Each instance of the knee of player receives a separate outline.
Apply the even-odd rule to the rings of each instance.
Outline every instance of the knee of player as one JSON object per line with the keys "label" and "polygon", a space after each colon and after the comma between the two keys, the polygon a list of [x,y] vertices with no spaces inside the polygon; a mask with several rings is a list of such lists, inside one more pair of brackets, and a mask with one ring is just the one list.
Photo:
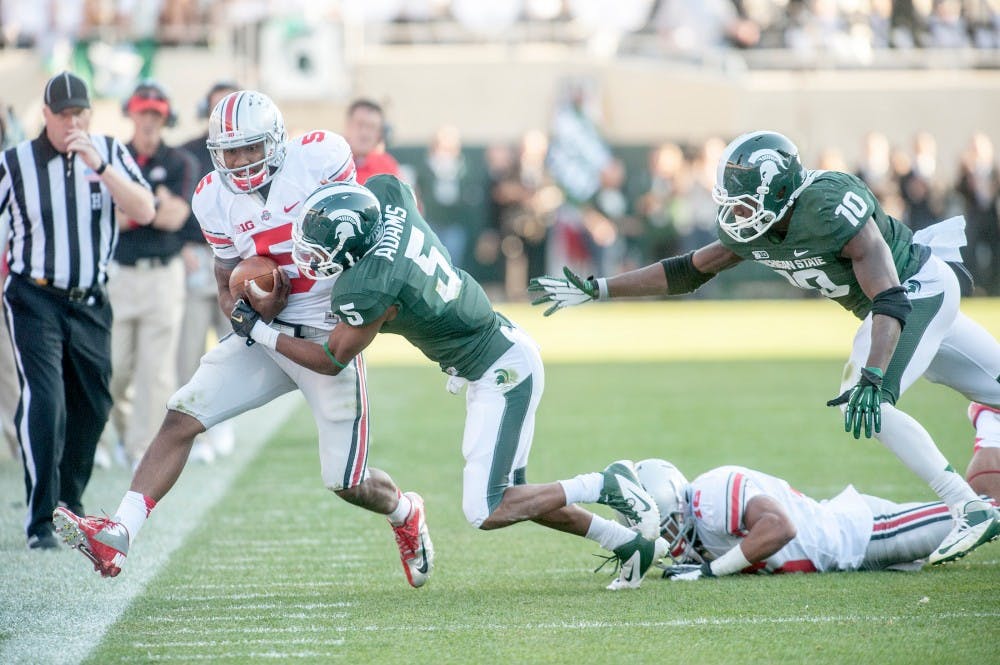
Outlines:
{"label": "knee of player", "polygon": [[475,506],[468,502],[463,502],[463,512],[467,521],[476,529],[489,530],[494,527],[489,526],[487,522],[489,515],[477,501]]}

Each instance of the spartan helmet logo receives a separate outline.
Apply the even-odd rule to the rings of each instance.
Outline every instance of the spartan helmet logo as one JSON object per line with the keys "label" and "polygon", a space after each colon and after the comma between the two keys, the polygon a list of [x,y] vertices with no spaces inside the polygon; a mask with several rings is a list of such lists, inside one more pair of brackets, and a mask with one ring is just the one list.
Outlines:
{"label": "spartan helmet logo", "polygon": [[783,170],[788,168],[787,160],[782,157],[780,153],[772,149],[762,149],[752,153],[748,158],[748,162],[753,165],[759,165],[759,169],[761,178],[761,183],[757,190],[757,194],[768,194],[771,180]]}
{"label": "spartan helmet logo", "polygon": [[344,256],[350,266],[353,266],[356,260],[352,252],[354,243],[348,242],[354,238],[359,237],[359,225],[360,221],[357,215],[352,211],[341,211],[343,212],[334,219],[336,223],[334,234],[337,241],[336,247],[330,252],[334,256]]}

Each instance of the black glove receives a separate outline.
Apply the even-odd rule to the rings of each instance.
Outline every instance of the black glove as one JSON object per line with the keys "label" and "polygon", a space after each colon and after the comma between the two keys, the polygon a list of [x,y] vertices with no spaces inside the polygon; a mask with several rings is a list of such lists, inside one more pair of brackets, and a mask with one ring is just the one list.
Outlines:
{"label": "black glove", "polygon": [[674,581],[695,581],[702,578],[715,577],[708,562],[701,564],[676,564],[664,567],[662,577]]}
{"label": "black glove", "polygon": [[259,313],[250,306],[244,299],[241,298],[236,300],[234,307],[230,315],[230,321],[234,332],[239,336],[245,338],[247,346],[252,346],[255,342],[251,337],[251,333],[255,323],[260,319]]}
{"label": "black glove", "polygon": [[875,433],[881,433],[881,388],[883,380],[883,371],[877,367],[867,367],[862,369],[860,379],[857,385],[846,391],[836,398],[827,402],[827,406],[839,406],[846,403],[845,416],[845,432],[853,431],[854,439],[860,438],[861,429],[863,424],[866,438],[871,438],[873,429]]}

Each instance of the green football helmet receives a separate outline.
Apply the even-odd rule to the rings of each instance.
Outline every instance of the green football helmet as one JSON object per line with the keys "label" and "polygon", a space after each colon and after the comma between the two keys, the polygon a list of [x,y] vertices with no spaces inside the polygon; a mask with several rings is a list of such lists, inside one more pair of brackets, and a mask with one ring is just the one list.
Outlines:
{"label": "green football helmet", "polygon": [[720,207],[717,218],[718,224],[725,233],[738,242],[749,242],[761,236],[787,212],[806,183],[807,173],[800,161],[798,149],[792,141],[779,133],[768,131],[759,131],[742,135],[731,142],[725,149],[718,165],[716,185],[713,190],[713,199]]}
{"label": "green football helmet", "polygon": [[292,228],[292,258],[303,276],[316,280],[331,277],[354,265],[373,246],[381,221],[380,202],[370,191],[361,185],[342,183],[331,183],[317,188],[304,202],[301,213]]}

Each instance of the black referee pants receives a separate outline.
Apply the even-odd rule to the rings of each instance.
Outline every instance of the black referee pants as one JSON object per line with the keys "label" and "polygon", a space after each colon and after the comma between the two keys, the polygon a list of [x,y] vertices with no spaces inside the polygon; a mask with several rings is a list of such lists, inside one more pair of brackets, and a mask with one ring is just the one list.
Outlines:
{"label": "black referee pants", "polygon": [[22,454],[28,511],[26,531],[29,538],[51,530],[52,513],[60,501],[76,511],[80,509],[83,492],[91,476],[94,454],[112,403],[109,387],[111,371],[110,346],[112,309],[106,299],[95,305],[73,302],[64,296],[44,290],[22,276],[10,275],[4,290],[4,309],[13,343],[21,395],[14,419]]}

